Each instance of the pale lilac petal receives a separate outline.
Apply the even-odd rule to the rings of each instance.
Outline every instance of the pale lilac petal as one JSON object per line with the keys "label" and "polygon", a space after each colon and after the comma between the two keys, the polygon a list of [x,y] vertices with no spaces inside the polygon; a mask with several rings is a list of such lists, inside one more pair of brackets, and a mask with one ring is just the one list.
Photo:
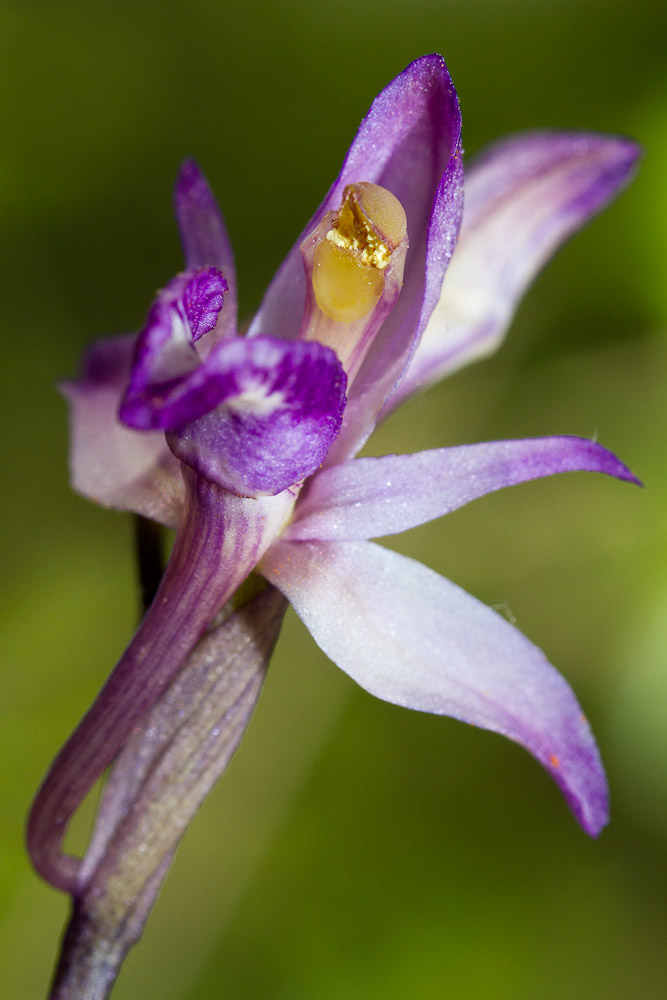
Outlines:
{"label": "pale lilac petal", "polygon": [[399,378],[439,296],[443,277],[458,234],[461,212],[460,113],[455,90],[442,58],[433,54],[415,61],[378,95],[360,128],[344,162],[340,175],[279,270],[250,329],[250,336],[262,333],[293,339],[299,333],[305,300],[305,278],[299,246],[325,212],[339,207],[345,185],[366,180],[388,188],[402,203],[407,216],[409,246],[403,288],[397,305],[379,334],[351,388],[341,440],[335,451],[338,459],[356,449],[371,430],[379,408]]}
{"label": "pale lilac petal", "polygon": [[70,463],[73,489],[99,504],[137,513],[171,527],[177,527],[183,506],[184,490],[179,464],[170,451],[161,432],[138,432],[123,425],[117,417],[119,403],[128,380],[135,337],[122,336],[98,342],[87,353],[80,378],[62,383],[60,388],[70,404],[71,434]]}
{"label": "pale lilac petal", "polygon": [[299,482],[320,466],[339,430],[345,402],[345,374],[335,353],[317,342],[285,341],[267,337],[256,337],[251,339],[237,339],[220,344],[206,364],[208,385],[214,384],[219,405],[210,412],[168,435],[169,445],[176,456],[208,479],[241,496],[273,495]]}
{"label": "pale lilac petal", "polygon": [[174,209],[180,233],[187,269],[197,269],[213,266],[223,274],[228,286],[224,312],[220,314],[215,333],[211,339],[210,346],[223,337],[232,335],[236,331],[237,313],[237,293],[234,257],[224,220],[212,191],[196,162],[190,158],[181,167],[174,192]]}
{"label": "pale lilac petal", "polygon": [[571,689],[540,651],[506,620],[425,566],[369,542],[331,543],[279,543],[270,550],[259,568],[286,595],[324,652],[365,689],[384,700],[417,710],[447,715],[502,734],[527,748],[557,781],[582,828],[595,837],[608,818],[606,781],[594,739]]}
{"label": "pale lilac petal", "polygon": [[446,514],[487,493],[526,481],[565,472],[576,471],[599,472],[637,483],[636,477],[609,451],[588,439],[573,437],[550,437],[541,439],[511,440],[438,449],[412,454],[357,459],[324,470],[311,480],[299,501],[297,518],[286,530],[284,537],[290,540],[361,540],[400,532]]}
{"label": "pale lilac petal", "polygon": [[628,183],[640,151],[634,143],[624,138],[585,133],[534,132],[516,135],[498,143],[466,172],[464,213],[460,239],[447,274],[441,298],[411,362],[405,378],[390,404],[391,408],[427,384],[496,349],[504,334],[522,295],[540,268],[563,242],[603,208]]}

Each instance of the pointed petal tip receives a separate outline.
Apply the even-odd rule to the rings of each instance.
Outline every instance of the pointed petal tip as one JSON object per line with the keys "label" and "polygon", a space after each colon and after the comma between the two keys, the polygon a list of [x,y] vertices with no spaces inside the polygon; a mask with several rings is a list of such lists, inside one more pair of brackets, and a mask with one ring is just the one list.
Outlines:
{"label": "pointed petal tip", "polygon": [[[555,460],[551,468],[544,466],[540,471],[540,475],[549,475],[561,472],[584,471],[603,474],[643,487],[643,482],[613,452],[590,438],[573,435],[564,435],[547,438],[524,439],[520,442],[507,442],[508,445],[517,444],[528,446],[528,452],[534,446],[536,455],[540,453],[540,446],[547,447]],[[534,457],[527,453],[526,458],[526,468],[529,469],[534,463]],[[525,478],[538,478],[537,474]]]}
{"label": "pointed petal tip", "polygon": [[586,438],[580,438],[572,437],[571,442],[577,447],[587,452],[590,458],[590,463],[582,466],[582,470],[602,473],[632,484],[643,487],[643,482],[611,451],[594,441]]}
{"label": "pointed petal tip", "polygon": [[[210,212],[215,216],[219,216],[219,209],[207,179],[195,158],[189,157],[181,164],[176,177],[173,192],[173,206],[180,227],[186,226],[186,232],[182,234],[185,242],[188,235],[191,239],[195,235],[188,232],[193,226],[196,220],[192,220],[192,215],[195,210]],[[199,221],[199,227],[203,222]]]}
{"label": "pointed petal tip", "polygon": [[644,150],[642,146],[629,136],[619,135],[600,136],[601,141],[606,138],[610,157],[614,157],[620,165],[630,169],[643,158]]}
{"label": "pointed petal tip", "polygon": [[609,822],[609,801],[607,780],[595,743],[586,719],[582,715],[579,720],[586,735],[581,743],[589,752],[579,760],[570,761],[564,766],[556,755],[550,755],[548,759],[540,761],[559,787],[574,817],[583,831],[592,838],[597,838]]}
{"label": "pointed petal tip", "polygon": [[600,202],[601,208],[631,181],[643,155],[643,148],[636,142],[628,137],[619,135],[599,136],[593,134],[588,137],[592,143],[597,141],[599,145],[599,154],[602,162],[606,161],[606,170],[601,168],[600,173],[601,195]]}
{"label": "pointed petal tip", "polygon": [[430,53],[414,60],[391,82],[385,90],[396,85],[401,86],[413,81],[427,89],[438,87],[445,91],[451,102],[449,106],[452,124],[460,142],[461,115],[459,98],[444,57],[438,53]]}
{"label": "pointed petal tip", "polygon": [[606,796],[598,802],[592,804],[573,801],[566,793],[565,797],[574,816],[582,830],[593,839],[597,839],[609,823],[609,814],[608,801]]}
{"label": "pointed petal tip", "polygon": [[176,180],[174,193],[176,198],[189,193],[198,184],[204,184],[208,187],[207,183],[197,161],[193,157],[189,157],[184,160],[179,169]]}
{"label": "pointed petal tip", "polygon": [[405,72],[420,72],[427,71],[447,76],[448,82],[451,82],[450,76],[445,59],[440,53],[432,52],[417,58],[407,65]]}

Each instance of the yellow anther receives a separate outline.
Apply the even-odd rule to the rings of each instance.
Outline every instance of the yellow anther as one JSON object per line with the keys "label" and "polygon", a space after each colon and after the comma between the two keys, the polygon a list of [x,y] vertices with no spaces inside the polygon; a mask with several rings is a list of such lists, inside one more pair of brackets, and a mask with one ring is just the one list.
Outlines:
{"label": "yellow anther", "polygon": [[313,287],[317,303],[322,312],[335,322],[348,323],[356,321],[366,315],[380,299],[384,286],[383,272],[389,264],[392,254],[406,236],[407,223],[404,210],[397,198],[384,188],[367,181],[345,187],[342,204],[326,235],[316,248],[313,259]]}
{"label": "yellow anther", "polygon": [[376,268],[365,265],[358,260],[356,255],[326,239],[317,246],[313,260],[313,288],[318,306],[326,316],[338,323],[350,323],[363,317],[369,312],[381,297],[384,285],[383,274]]}

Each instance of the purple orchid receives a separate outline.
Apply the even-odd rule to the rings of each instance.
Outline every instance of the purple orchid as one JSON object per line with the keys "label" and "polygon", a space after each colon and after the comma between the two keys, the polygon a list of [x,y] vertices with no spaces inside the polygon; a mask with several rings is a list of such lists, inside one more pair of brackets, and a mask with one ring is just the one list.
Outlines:
{"label": "purple orchid", "polygon": [[[538,650],[506,620],[429,569],[369,541],[429,521],[499,488],[562,472],[584,469],[638,482],[618,459],[595,442],[573,437],[503,441],[374,458],[355,458],[379,420],[422,387],[498,346],[525,286],[554,249],[608,202],[629,179],[638,148],[623,138],[542,132],[516,136],[496,146],[466,175],[464,212],[459,101],[442,58],[430,55],[413,63],[376,98],[346,157],[341,173],[281,266],[245,336],[237,334],[234,261],[223,220],[207,183],[194,162],[184,164],[174,198],[187,267],[158,294],[139,336],[100,342],[89,352],[81,378],[64,386],[73,411],[72,471],[75,489],[101,503],[140,514],[177,530],[175,545],[155,600],[103,690],[60,754],[33,804],[28,841],[34,864],[44,877],[79,899],[121,866],[138,834],[127,818],[143,804],[162,801],[161,824],[180,796],[200,800],[225,765],[245,727],[284,611],[284,594],[327,655],[368,691],[392,703],[456,718],[503,734],[527,748],[557,781],[582,828],[595,836],[607,821],[606,780],[591,731],[569,686]],[[92,842],[83,863],[61,851],[67,822],[91,787],[116,758]],[[135,883],[136,919],[141,924],[184,822]],[[246,699],[222,751],[211,735],[229,722],[241,691]],[[236,592],[259,575],[272,585],[244,603]],[[207,735],[186,745],[195,778],[173,748],[196,730]],[[207,672],[212,662],[226,665],[214,683]],[[188,736],[175,718],[188,714]]]}

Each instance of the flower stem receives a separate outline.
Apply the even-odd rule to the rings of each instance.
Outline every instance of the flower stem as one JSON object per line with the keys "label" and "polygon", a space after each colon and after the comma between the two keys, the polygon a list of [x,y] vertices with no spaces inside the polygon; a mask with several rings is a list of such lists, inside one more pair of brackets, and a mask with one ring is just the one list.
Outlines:
{"label": "flower stem", "polygon": [[80,861],[62,852],[62,842],[71,816],[141,720],[175,676],[224,603],[250,573],[279,530],[294,497],[286,493],[259,501],[238,498],[184,467],[187,499],[183,518],[165,574],[156,595],[135,636],[100,694],[56,759],[35,800],[28,824],[28,847],[37,872],[54,885],[76,895]]}
{"label": "flower stem", "polygon": [[140,936],[170,864],[177,845],[198,808],[224,770],[242,738],[256,704],[286,608],[285,598],[273,588],[268,586],[204,635],[178,676],[152,708],[114,762],[101,802],[91,843],[82,866],[79,891],[75,895],[71,920],[65,935],[50,1000],[106,1000],[128,951]]}
{"label": "flower stem", "polygon": [[70,922],[63,939],[60,958],[55,974],[49,1000],[104,1000],[110,995],[124,957],[130,946],[118,941],[107,941],[96,931],[93,921],[75,904]]}

